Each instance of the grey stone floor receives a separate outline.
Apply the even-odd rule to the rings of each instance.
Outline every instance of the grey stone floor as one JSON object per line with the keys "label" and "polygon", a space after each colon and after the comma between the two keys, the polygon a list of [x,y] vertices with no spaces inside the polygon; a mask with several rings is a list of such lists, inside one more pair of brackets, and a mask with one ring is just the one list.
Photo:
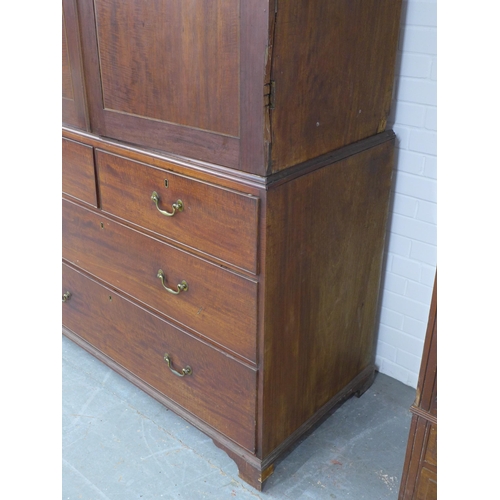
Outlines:
{"label": "grey stone floor", "polygon": [[347,401],[276,465],[275,473],[267,481],[263,492],[259,492],[241,480],[234,462],[207,437],[70,341],[63,337],[62,498],[74,500],[185,499],[335,499],[368,500],[397,499],[411,417],[409,410],[416,390],[380,373],[372,386],[360,399],[353,397]]}

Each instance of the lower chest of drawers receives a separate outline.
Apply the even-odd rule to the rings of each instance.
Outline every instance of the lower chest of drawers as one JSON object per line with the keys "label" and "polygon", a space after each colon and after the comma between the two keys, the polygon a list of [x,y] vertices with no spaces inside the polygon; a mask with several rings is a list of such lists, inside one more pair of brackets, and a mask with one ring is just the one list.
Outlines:
{"label": "lower chest of drawers", "polygon": [[66,163],[63,150],[63,332],[206,433],[236,461],[241,477],[259,490],[280,456],[336,405],[355,393],[362,394],[372,381],[374,372],[374,333],[391,184],[394,134],[387,132],[275,178],[246,178],[213,168],[172,163],[89,136],[81,137],[68,132]]}

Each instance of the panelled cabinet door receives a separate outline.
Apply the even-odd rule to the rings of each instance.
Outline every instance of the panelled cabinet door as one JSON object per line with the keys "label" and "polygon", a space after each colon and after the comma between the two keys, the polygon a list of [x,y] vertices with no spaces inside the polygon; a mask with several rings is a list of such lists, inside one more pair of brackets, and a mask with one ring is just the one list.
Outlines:
{"label": "panelled cabinet door", "polygon": [[[243,147],[256,157],[249,163],[263,166],[263,83],[268,14],[261,0],[78,0],[82,19],[86,75],[88,79],[92,130],[100,135],[238,169]],[[252,130],[257,142],[253,142],[247,130]]]}
{"label": "panelled cabinet door", "polygon": [[88,130],[88,122],[86,109],[81,50],[80,42],[78,17],[76,5],[76,0],[63,0],[62,5],[62,124],[84,130]]}

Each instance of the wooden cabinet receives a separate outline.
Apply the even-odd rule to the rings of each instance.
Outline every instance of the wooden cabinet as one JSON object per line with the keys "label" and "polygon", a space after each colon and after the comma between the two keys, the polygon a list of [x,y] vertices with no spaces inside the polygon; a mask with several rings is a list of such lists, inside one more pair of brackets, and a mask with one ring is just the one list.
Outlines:
{"label": "wooden cabinet", "polygon": [[84,96],[79,105],[84,121],[63,120],[63,333],[207,434],[237,462],[241,477],[260,490],[276,460],[300,437],[338,403],[355,393],[362,395],[373,379],[373,340],[391,183],[395,135],[384,130],[391,97],[400,9],[399,0],[348,0],[297,2],[281,0],[153,0],[65,0],[63,15],[80,65],[63,69],[63,94],[77,81]]}
{"label": "wooden cabinet", "polygon": [[92,130],[99,135],[264,176],[282,170],[384,130],[391,100],[401,0],[316,0],[312,1],[268,0],[200,0],[185,2],[178,0],[78,0],[81,24],[85,70]]}
{"label": "wooden cabinet", "polygon": [[[251,452],[255,449],[254,427],[256,379],[256,369],[233,359],[199,339],[182,331],[160,317],[145,310],[132,301],[125,298],[111,287],[104,286],[71,267],[63,264],[63,283],[74,292],[63,312],[64,325],[84,338],[100,351],[150,386],[195,415],[201,415],[204,421]],[[189,366],[192,370],[185,383],[169,373],[170,368],[165,361],[166,354],[170,357],[170,367],[177,373]]]}
{"label": "wooden cabinet", "polygon": [[437,279],[436,277],[432,298],[418,384],[416,400],[411,408],[413,414],[399,496],[399,500],[435,500],[437,496]]}

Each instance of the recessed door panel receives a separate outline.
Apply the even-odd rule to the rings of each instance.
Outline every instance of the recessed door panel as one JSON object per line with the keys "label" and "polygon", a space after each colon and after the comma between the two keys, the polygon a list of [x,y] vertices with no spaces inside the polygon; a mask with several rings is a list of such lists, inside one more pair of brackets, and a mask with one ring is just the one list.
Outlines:
{"label": "recessed door panel", "polygon": [[139,116],[214,132],[234,137],[239,137],[239,0],[155,0],[151,1],[135,0],[96,0],[95,7],[103,99],[105,109]]}

